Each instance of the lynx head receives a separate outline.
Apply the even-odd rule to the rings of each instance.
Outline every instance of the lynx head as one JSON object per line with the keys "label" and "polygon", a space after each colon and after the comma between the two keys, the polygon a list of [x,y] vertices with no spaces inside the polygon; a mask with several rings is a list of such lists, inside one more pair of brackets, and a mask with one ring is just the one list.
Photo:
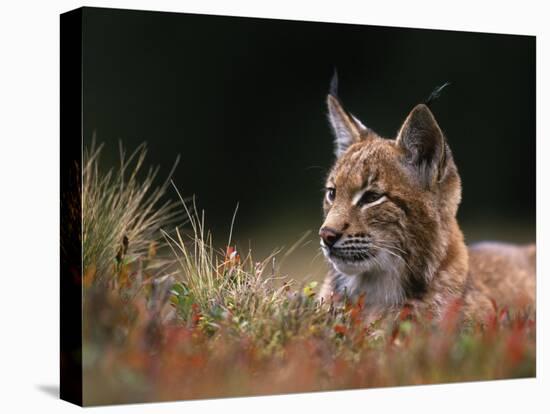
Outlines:
{"label": "lynx head", "polygon": [[409,113],[394,139],[382,138],[344,109],[333,89],[327,98],[329,122],[334,132],[336,160],[327,178],[323,205],[324,222],[320,229],[321,249],[338,274],[349,276],[361,275],[368,278],[389,278],[405,292],[420,294],[435,272],[439,262],[443,259],[450,237],[458,229],[455,218],[461,195],[460,179],[449,148],[442,132],[429,108],[423,104],[418,105]]}

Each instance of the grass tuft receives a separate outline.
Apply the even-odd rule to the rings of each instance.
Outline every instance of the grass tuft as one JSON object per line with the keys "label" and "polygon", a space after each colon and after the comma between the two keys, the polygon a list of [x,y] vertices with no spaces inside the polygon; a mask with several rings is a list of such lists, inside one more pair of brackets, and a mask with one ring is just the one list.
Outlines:
{"label": "grass tuft", "polygon": [[[169,179],[157,186],[155,184],[159,168],[150,168],[143,172],[147,151],[146,145],[142,144],[128,155],[120,143],[119,150],[120,157],[118,167],[110,169],[105,172],[100,169],[100,158],[103,145],[96,146],[94,142],[90,148],[85,149],[83,157],[82,237],[84,271],[97,282],[110,281],[120,265],[131,262],[148,255],[152,249],[157,249],[162,239],[160,229],[170,226],[182,217],[178,203],[169,200],[163,201],[169,184]],[[162,269],[168,263],[158,260],[151,264]]]}

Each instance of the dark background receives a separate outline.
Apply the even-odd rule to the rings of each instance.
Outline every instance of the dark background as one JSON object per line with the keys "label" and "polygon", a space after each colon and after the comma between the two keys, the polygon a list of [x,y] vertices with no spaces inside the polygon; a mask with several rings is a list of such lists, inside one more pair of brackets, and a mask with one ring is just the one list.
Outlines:
{"label": "dark background", "polygon": [[333,161],[332,140],[326,118],[325,98],[332,73],[336,66],[340,77],[340,95],[347,108],[378,133],[392,139],[408,112],[437,86],[449,80],[451,84],[432,108],[448,139],[463,181],[463,200],[458,214],[468,242],[483,239],[499,239],[522,242],[535,239],[535,37],[471,33],[308,22],[85,8],[84,15],[84,138],[87,145],[95,132],[98,142],[106,142],[105,167],[114,164],[118,156],[117,142],[120,138],[129,150],[145,140],[149,145],[148,163],[161,165],[161,175],[167,175],[177,154],[183,158],[175,173],[175,181],[183,195],[196,195],[199,207],[204,209],[216,240],[225,240],[235,206],[240,203],[235,235],[241,244],[252,244],[261,255],[278,246],[289,246],[308,230],[313,231],[299,261],[305,263],[304,255],[315,257],[317,242],[315,234],[320,223],[323,180]]}

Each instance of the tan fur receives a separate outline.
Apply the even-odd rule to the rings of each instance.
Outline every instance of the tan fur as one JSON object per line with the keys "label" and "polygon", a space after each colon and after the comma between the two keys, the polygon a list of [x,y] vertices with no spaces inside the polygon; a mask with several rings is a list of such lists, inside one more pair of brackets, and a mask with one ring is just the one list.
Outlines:
{"label": "tan fur", "polygon": [[[502,306],[535,305],[535,245],[524,247],[489,242],[467,249],[456,216],[461,197],[461,181],[449,147],[430,110],[424,105],[419,105],[412,110],[395,139],[383,139],[344,110],[335,96],[328,95],[329,118],[335,134],[337,159],[327,178],[327,194],[324,200],[325,219],[321,229],[340,235],[333,247],[322,241],[322,248],[331,268],[319,295],[326,301],[346,295],[354,297],[363,295],[368,308],[378,311],[398,308],[408,303],[427,308],[439,316],[448,305],[461,299],[468,315],[482,318],[493,309],[493,301]],[[368,192],[357,205],[352,204],[366,187]]]}

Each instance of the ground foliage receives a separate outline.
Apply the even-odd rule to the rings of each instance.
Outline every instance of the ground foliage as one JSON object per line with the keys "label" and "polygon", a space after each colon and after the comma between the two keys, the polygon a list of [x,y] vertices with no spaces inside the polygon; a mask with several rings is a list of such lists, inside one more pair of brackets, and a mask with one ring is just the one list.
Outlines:
{"label": "ground foliage", "polygon": [[235,249],[230,236],[218,250],[206,228],[204,213],[198,214],[194,202],[178,197],[186,222],[178,228],[173,222],[178,210],[172,203],[158,205],[166,191],[173,190],[164,185],[154,188],[154,176],[146,175],[145,184],[130,172],[144,163],[144,147],[129,159],[121,158],[121,170],[103,175],[97,167],[99,153],[94,149],[85,163],[84,188],[88,191],[83,204],[85,263],[83,279],[84,289],[83,369],[84,373],[84,403],[89,405],[301,392],[530,377],[535,376],[535,320],[531,314],[512,313],[495,302],[494,313],[466,327],[461,321],[461,302],[452,303],[440,321],[407,307],[378,320],[368,322],[363,318],[364,298],[321,303],[316,296],[318,289],[316,282],[297,282],[280,273],[278,262],[284,251],[256,262],[251,251],[243,255]]}

